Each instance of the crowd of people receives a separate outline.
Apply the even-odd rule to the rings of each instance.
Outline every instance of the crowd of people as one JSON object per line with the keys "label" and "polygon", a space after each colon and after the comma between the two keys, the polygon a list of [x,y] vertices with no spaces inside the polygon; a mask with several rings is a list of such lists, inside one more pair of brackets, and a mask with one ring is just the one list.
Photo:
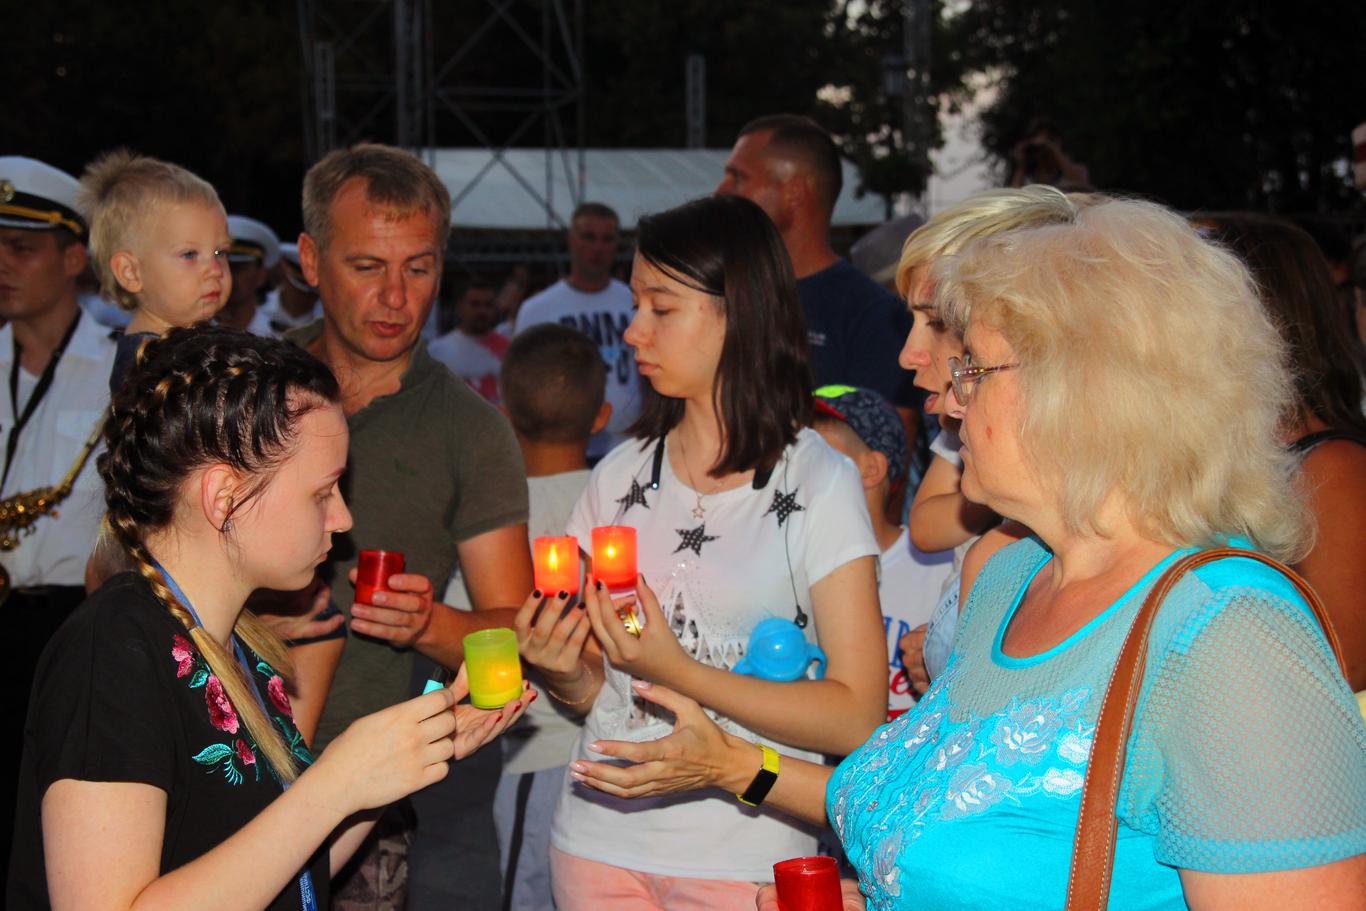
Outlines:
{"label": "crowd of people", "polygon": [[[774,909],[773,863],[826,850],[842,855],[846,908],[1061,907],[1079,874],[1073,846],[1091,761],[1116,723],[1102,713],[1112,672],[1150,589],[1171,583],[1145,643],[1117,795],[1108,903],[1117,908],[1355,908],[1366,889],[1366,658],[1366,415],[1366,243],[1337,274],[1314,237],[1288,220],[1253,213],[1183,213],[1031,176],[942,210],[907,236],[887,287],[837,255],[829,231],[842,173],[834,141],[808,118],[773,114],[742,129],[713,195],[638,218],[627,282],[616,278],[622,223],[610,205],[586,201],[568,218],[568,275],[533,294],[525,273],[460,280],[451,332],[433,331],[453,214],[448,188],[413,154],[371,143],[331,152],[305,174],[298,243],[224,207],[214,187],[179,165],[120,150],[97,157],[78,178],[30,158],[0,160],[0,366],[11,380],[0,407],[0,598],[11,615],[5,719],[23,755],[11,788],[7,908]],[[634,528],[639,576],[633,589],[608,589],[589,567],[578,592],[535,588],[530,541],[568,534],[587,551],[598,526]],[[463,637],[492,627],[514,629],[528,683],[522,696],[492,710],[466,702]],[[401,551],[407,566],[375,594],[356,597],[361,550]],[[773,642],[798,643],[807,661],[788,674],[765,663]],[[1042,129],[1053,177],[1086,178]],[[1205,551],[1211,560],[1171,581],[1168,570]]]}

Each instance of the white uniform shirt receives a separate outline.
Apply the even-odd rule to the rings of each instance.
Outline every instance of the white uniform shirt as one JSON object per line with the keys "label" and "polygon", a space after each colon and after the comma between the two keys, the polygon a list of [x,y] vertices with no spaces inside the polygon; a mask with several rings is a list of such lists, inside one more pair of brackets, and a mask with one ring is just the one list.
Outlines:
{"label": "white uniform shirt", "polygon": [[[697,496],[663,460],[659,490],[649,490],[653,449],[632,441],[617,448],[598,465],[567,529],[589,551],[593,526],[625,524],[638,529],[638,568],[658,596],[666,619],[688,655],[705,664],[730,671],[744,654],[751,631],[762,619],[795,617],[793,589],[809,619],[805,637],[815,643],[818,634],[809,587],[852,559],[879,553],[854,465],[808,428],[786,452],[763,490],[748,485],[703,497],[704,521],[693,517]],[[659,875],[750,881],[771,880],[775,861],[815,853],[814,832],[770,808],[749,809],[730,796],[711,791],[651,799],[623,800],[578,786],[568,776],[552,829],[552,845],[573,856]],[[650,741],[670,734],[672,721],[635,696],[628,676],[604,662],[605,681],[586,720],[576,755],[601,760],[586,745],[598,739]],[[753,742],[760,738],[730,719],[716,718],[728,731]],[[819,761],[817,754],[775,744],[784,754]]]}
{"label": "white uniform shirt", "polygon": [[264,303],[258,307],[257,317],[263,318],[275,337],[283,337],[284,333],[298,327],[310,324],[323,316],[321,301],[316,301],[310,311],[298,317],[294,317],[284,310],[280,302],[278,289],[272,289],[267,295]]}
{"label": "white uniform shirt", "polygon": [[[4,497],[60,483],[109,404],[109,383],[116,347],[106,328],[84,313],[55,372],[51,386],[18,437],[13,464],[0,495]],[[83,585],[85,568],[104,513],[104,490],[96,469],[97,448],[80,472],[70,496],[58,506],[59,517],[43,516],[31,528],[33,534],[23,534],[17,550],[0,553],[0,563],[10,572],[15,588],[43,585]],[[14,339],[11,325],[0,330],[0,378],[6,386],[0,393],[0,471],[5,461],[5,445],[16,420],[7,385],[14,360]],[[21,414],[37,381],[20,369],[18,408]]]}
{"label": "white uniform shirt", "polygon": [[540,323],[560,323],[581,331],[591,339],[598,348],[607,368],[606,399],[612,406],[612,415],[606,428],[589,440],[588,455],[593,458],[600,457],[627,439],[625,431],[639,416],[642,402],[641,379],[638,373],[633,349],[623,341],[623,336],[633,317],[632,299],[629,287],[613,278],[605,289],[593,293],[581,292],[562,280],[526,300],[517,313],[515,330],[519,333]]}

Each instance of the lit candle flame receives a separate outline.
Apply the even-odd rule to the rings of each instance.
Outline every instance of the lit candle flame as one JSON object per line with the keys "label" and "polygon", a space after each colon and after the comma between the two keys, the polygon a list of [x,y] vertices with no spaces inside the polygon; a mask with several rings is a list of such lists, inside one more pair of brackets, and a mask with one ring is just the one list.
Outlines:
{"label": "lit candle flame", "polygon": [[552,546],[549,551],[547,562],[550,570],[557,570],[559,562],[557,548]]}

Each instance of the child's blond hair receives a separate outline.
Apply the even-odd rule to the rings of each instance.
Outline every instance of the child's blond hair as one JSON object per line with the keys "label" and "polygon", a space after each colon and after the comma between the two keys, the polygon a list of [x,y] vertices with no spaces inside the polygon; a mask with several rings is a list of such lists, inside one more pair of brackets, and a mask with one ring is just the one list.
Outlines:
{"label": "child's blond hair", "polygon": [[82,176],[78,205],[88,222],[91,254],[103,294],[126,310],[136,309],[136,297],[120,285],[111,271],[111,260],[114,254],[132,246],[139,230],[159,205],[198,201],[222,208],[218,195],[211,184],[181,166],[121,149],[102,154],[87,166]]}

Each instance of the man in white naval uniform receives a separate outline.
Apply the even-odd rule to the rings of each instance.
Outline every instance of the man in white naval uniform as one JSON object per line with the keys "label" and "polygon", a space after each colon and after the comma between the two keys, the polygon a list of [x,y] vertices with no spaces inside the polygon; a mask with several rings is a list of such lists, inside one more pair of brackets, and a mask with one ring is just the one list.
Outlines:
{"label": "man in white naval uniform", "polygon": [[[0,319],[6,321],[0,336],[0,464],[0,499],[58,484],[71,469],[109,405],[109,378],[116,349],[107,329],[85,314],[78,304],[77,279],[86,265],[86,224],[76,210],[77,180],[65,173],[31,158],[0,156]],[[32,677],[45,643],[84,596],[84,572],[104,511],[103,489],[92,453],[77,475],[72,492],[57,508],[57,515],[41,515],[26,532],[19,532],[16,548],[0,551],[0,564],[8,578],[3,651],[3,733],[17,750],[20,745]],[[13,818],[14,788],[5,788],[0,803],[0,820]],[[12,832],[4,825],[0,850],[7,856]],[[0,534],[11,531],[0,522]]]}

